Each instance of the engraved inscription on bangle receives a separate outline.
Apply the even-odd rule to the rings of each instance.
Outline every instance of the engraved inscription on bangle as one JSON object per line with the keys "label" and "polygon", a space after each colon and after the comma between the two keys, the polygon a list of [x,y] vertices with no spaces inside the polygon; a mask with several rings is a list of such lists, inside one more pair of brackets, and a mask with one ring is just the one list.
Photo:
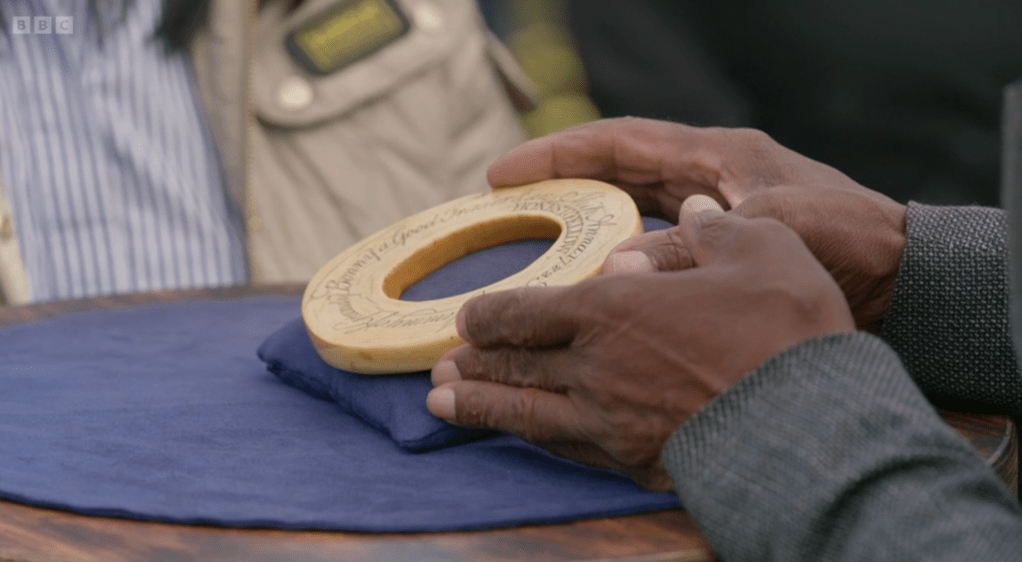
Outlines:
{"label": "engraved inscription on bangle", "polygon": [[[385,238],[371,238],[359,246],[361,251],[335,268],[336,274],[325,279],[312,293],[310,301],[322,300],[348,321],[338,323],[334,328],[345,333],[353,333],[376,327],[403,327],[435,324],[444,325],[452,322],[460,304],[444,307],[419,306],[409,311],[383,309],[380,302],[352,292],[352,282],[390,253],[413,246],[455,218],[472,216],[486,209],[498,209],[513,213],[530,212],[546,213],[561,218],[565,226],[563,232],[551,249],[558,259],[526,281],[525,285],[545,285],[558,272],[568,268],[590,248],[602,229],[615,225],[616,214],[605,206],[602,192],[531,193],[526,191],[505,196],[479,196],[442,210],[395,231]],[[486,288],[471,292],[472,296],[485,293]]]}

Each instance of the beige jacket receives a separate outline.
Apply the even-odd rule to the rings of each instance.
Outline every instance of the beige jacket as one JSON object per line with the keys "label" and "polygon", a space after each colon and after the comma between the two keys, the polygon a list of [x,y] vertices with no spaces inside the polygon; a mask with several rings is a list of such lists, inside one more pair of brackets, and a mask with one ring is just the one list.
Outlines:
{"label": "beige jacket", "polygon": [[[487,31],[473,0],[394,0],[411,25],[407,33],[367,57],[323,77],[309,73],[284,48],[287,33],[337,4],[337,0],[306,0],[295,13],[286,13],[279,1],[257,10],[258,1],[214,0],[208,25],[195,39],[191,49],[198,89],[226,177],[230,200],[244,215],[253,283],[305,282],[320,266],[350,244],[410,214],[461,195],[486,189],[485,167],[502,153],[525,139],[515,108],[528,109],[531,91],[526,78],[504,47]],[[0,185],[0,290],[10,303],[29,299],[27,278],[18,253],[15,229]]]}

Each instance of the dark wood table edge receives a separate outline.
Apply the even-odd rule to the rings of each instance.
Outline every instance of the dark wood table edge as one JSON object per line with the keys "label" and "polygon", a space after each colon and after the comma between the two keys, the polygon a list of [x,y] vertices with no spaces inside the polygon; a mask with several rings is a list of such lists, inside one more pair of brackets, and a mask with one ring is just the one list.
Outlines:
{"label": "dark wood table edge", "polygon": [[1018,440],[1015,423],[1009,416],[994,414],[970,414],[940,410],[942,416],[948,424],[969,440],[980,455],[1014,493],[1018,494],[1019,471]]}
{"label": "dark wood table edge", "polygon": [[305,288],[304,284],[269,284],[250,286],[236,286],[143,292],[46,302],[33,304],[9,306],[0,306],[0,326],[41,320],[62,315],[100,310],[107,310],[199,299],[230,299],[248,296],[273,295],[300,297]]}

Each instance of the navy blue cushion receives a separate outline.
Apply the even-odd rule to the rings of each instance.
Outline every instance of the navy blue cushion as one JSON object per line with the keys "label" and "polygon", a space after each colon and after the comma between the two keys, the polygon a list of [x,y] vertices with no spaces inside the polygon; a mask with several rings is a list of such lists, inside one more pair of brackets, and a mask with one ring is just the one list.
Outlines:
{"label": "navy blue cushion", "polygon": [[390,437],[400,447],[413,451],[420,451],[464,442],[492,434],[488,431],[454,427],[431,415],[425,407],[425,397],[432,388],[428,372],[401,375],[371,376],[357,374],[334,368],[321,359],[312,345],[302,320],[298,318],[289,323],[261,344],[257,352],[269,370],[283,381],[318,398],[335,402],[344,411],[357,417]]}

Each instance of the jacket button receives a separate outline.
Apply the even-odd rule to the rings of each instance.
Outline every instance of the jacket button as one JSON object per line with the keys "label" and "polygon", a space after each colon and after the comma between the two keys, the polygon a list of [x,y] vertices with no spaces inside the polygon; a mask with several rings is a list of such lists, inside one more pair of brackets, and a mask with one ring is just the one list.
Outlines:
{"label": "jacket button", "polygon": [[283,80],[278,87],[278,103],[284,109],[290,111],[299,111],[308,107],[311,103],[313,99],[313,91],[311,83],[303,77],[297,76],[292,76]]}
{"label": "jacket button", "polygon": [[444,26],[444,15],[441,9],[431,2],[425,1],[417,4],[413,9],[413,18],[417,26],[427,31],[436,31],[440,29]]}

